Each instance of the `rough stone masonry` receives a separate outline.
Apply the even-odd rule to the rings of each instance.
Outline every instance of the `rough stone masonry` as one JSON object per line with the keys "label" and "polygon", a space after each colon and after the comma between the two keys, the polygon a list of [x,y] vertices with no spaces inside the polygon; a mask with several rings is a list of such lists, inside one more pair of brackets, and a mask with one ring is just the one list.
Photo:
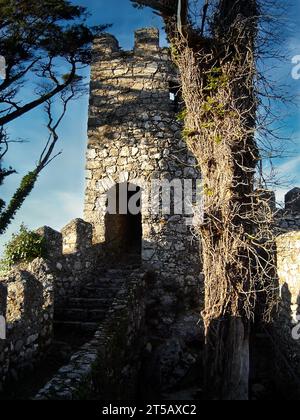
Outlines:
{"label": "rough stone masonry", "polygon": [[[151,213],[145,198],[149,180],[198,180],[199,174],[194,157],[188,151],[181,135],[182,126],[175,116],[180,110],[177,73],[171,61],[168,48],[159,48],[159,31],[152,28],[136,31],[134,50],[125,52],[120,49],[117,40],[107,33],[96,40],[93,51],[87,160],[87,184],[85,200],[85,221],[78,219],[71,222],[59,233],[45,226],[37,231],[45,238],[48,248],[48,261],[38,259],[24,267],[17,267],[5,278],[0,279],[0,316],[5,315],[7,322],[7,341],[0,340],[0,390],[6,378],[28,367],[32,369],[44,354],[53,338],[53,326],[57,311],[63,310],[70,299],[81,299],[84,288],[93,280],[99,285],[99,272],[115,265],[129,266],[137,262],[138,270],[122,280],[121,286],[114,284],[118,291],[103,323],[99,325],[93,339],[80,348],[40,391],[36,399],[77,399],[96,389],[101,396],[120,398],[135,395],[138,376],[140,389],[148,387],[145,394],[157,397],[157,392],[167,392],[188,377],[195,384],[201,357],[201,329],[198,322],[200,317],[201,266],[199,246],[183,215],[172,211],[166,215]],[[292,360],[297,383],[300,370],[300,341],[293,340],[291,332],[295,327],[300,330],[300,264],[299,253],[300,189],[294,189],[287,194],[285,210],[277,211],[278,290],[281,294],[279,317],[273,328],[278,349]],[[124,185],[136,187],[140,194],[141,211],[135,215],[107,214],[108,198]]]}
{"label": "rough stone masonry", "polygon": [[[154,328],[160,328],[163,336],[176,319],[176,312],[184,311],[199,304],[199,246],[185,220],[184,216],[173,212],[168,215],[153,214],[149,209],[149,203],[143,198],[149,183],[153,179],[170,181],[187,179],[196,180],[200,178],[194,157],[188,151],[182,137],[182,124],[178,122],[176,116],[180,110],[177,73],[171,61],[169,48],[159,48],[159,30],[152,28],[138,30],[135,34],[135,46],[133,51],[122,51],[114,37],[108,34],[101,37],[94,44],[94,57],[92,65],[87,160],[87,184],[85,200],[85,219],[93,225],[94,233],[94,243],[106,242],[107,247],[110,243],[113,249],[134,234],[133,230],[140,228],[135,224],[140,224],[141,246],[140,253],[143,264],[156,271],[156,278],[150,290],[149,303],[153,308],[151,320]],[[108,196],[116,184],[125,184],[141,188],[141,214],[136,217],[136,221],[126,221],[126,216],[118,214],[109,217],[106,213]],[[135,249],[136,255],[140,251]]]}

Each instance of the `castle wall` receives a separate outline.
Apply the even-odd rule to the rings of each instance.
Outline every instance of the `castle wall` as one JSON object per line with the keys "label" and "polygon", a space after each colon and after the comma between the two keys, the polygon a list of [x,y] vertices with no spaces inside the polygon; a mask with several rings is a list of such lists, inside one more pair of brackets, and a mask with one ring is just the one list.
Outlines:
{"label": "castle wall", "polygon": [[280,300],[277,315],[271,325],[270,330],[273,338],[274,354],[274,371],[276,371],[276,380],[278,388],[282,391],[282,395],[289,399],[299,399],[300,395],[300,383],[299,379],[300,371],[300,231],[293,231],[280,235],[277,239],[276,243],[277,247],[277,265],[278,281]]}
{"label": "castle wall", "polygon": [[279,210],[277,213],[277,226],[280,233],[296,231],[300,230],[300,188],[294,188],[288,192],[285,196],[285,201],[284,208]]}
{"label": "castle wall", "polygon": [[[182,137],[182,124],[175,119],[179,109],[171,94],[177,82],[177,74],[169,56],[169,50],[159,48],[159,33],[154,29],[137,31],[134,51],[125,52],[120,50],[116,39],[110,35],[103,36],[94,44],[94,61],[92,66],[87,161],[87,184],[85,202],[85,219],[94,226],[94,243],[105,243],[105,217],[108,191],[117,183],[128,183],[142,187],[142,228],[143,232],[142,259],[145,266],[155,270],[157,274],[149,298],[150,306],[154,308],[149,320],[155,324],[164,324],[166,329],[174,322],[175,312],[190,307],[191,300],[199,302],[199,248],[183,215],[177,214],[173,211],[166,215],[153,214],[151,203],[146,199],[151,181],[169,181],[200,178],[194,157],[188,151]],[[173,202],[178,203],[178,197],[173,197]]]}
{"label": "castle wall", "polygon": [[[278,390],[284,398],[291,399],[298,399],[300,395],[300,384],[299,380],[300,370],[300,260],[300,205],[300,197],[298,188],[294,188],[286,194],[284,208],[276,211],[276,220],[275,233],[277,237],[276,242],[277,273],[279,302],[278,307],[271,324],[268,327],[268,339],[266,345],[272,348],[272,358],[269,359],[274,373],[274,381]],[[269,353],[266,357],[271,357]]]}
{"label": "castle wall", "polygon": [[[291,232],[278,237],[277,242],[277,265],[279,281],[279,286],[281,290],[281,297],[289,306],[291,311],[290,316],[290,322],[298,323],[297,316],[298,314],[300,319],[300,232]],[[288,294],[288,302],[286,302],[287,295]]]}
{"label": "castle wall", "polygon": [[300,230],[300,213],[296,214],[285,210],[281,212],[280,217],[279,227],[281,232],[291,232]]}
{"label": "castle wall", "polygon": [[140,354],[144,340],[146,283],[143,275],[134,272],[126,285],[124,284],[118,293],[107,315],[106,321],[101,325],[91,341],[82,346],[72,357],[68,365],[62,367],[57,373],[36,395],[35,400],[74,400],[93,399],[102,400],[113,399],[117,400],[130,399],[134,400],[136,396],[140,364]]}
{"label": "castle wall", "polygon": [[6,340],[0,340],[0,391],[6,380],[18,378],[18,375],[27,369],[32,369],[44,354],[51,343],[53,326],[54,297],[53,288],[54,280],[52,274],[48,265],[45,261],[38,259],[29,264],[24,268],[15,268],[6,278],[1,279],[0,302],[0,314],[6,318]]}
{"label": "castle wall", "polygon": [[101,255],[101,247],[92,245],[92,226],[80,219],[74,219],[60,233],[45,226],[36,231],[45,238],[47,249],[47,261],[36,259],[32,263],[19,265],[15,268],[4,278],[0,280],[0,314],[6,318],[7,335],[5,340],[0,340],[0,390],[5,381],[13,376],[16,380],[19,373],[32,368],[43,358],[52,340],[54,310],[58,311],[62,308],[69,298],[78,296],[83,285],[90,280],[98,269],[97,262]]}
{"label": "castle wall", "polygon": [[79,296],[80,291],[84,285],[93,279],[98,270],[106,266],[106,262],[105,253],[101,246],[92,244],[92,225],[80,219],[74,219],[63,228],[60,233],[48,227],[43,227],[36,231],[45,238],[48,251],[48,257],[55,280],[54,285],[55,307],[59,309],[64,306],[65,302],[70,298]]}

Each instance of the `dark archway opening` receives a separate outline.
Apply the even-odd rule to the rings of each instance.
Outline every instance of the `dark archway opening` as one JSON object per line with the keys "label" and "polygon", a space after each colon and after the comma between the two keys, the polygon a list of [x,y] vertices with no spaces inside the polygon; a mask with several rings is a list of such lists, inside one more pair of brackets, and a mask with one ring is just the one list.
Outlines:
{"label": "dark archway opening", "polygon": [[117,184],[107,192],[107,209],[105,219],[105,238],[107,247],[117,253],[125,255],[131,255],[137,257],[141,257],[142,245],[142,216],[141,211],[142,205],[141,188],[133,184],[126,183]]}

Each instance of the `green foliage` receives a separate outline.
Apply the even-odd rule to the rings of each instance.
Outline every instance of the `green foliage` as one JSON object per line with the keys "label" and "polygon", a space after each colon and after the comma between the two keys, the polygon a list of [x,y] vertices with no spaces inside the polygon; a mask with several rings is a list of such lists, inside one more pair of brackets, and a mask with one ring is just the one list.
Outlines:
{"label": "green foliage", "polygon": [[182,132],[182,137],[186,140],[196,134],[198,134],[195,131],[188,128],[184,128]]}
{"label": "green foliage", "polygon": [[214,191],[207,186],[204,186],[204,191],[203,191],[205,196],[208,197],[213,197],[214,195]]}
{"label": "green foliage", "polygon": [[223,87],[223,88],[227,86],[228,82],[228,77],[222,73],[222,69],[217,67],[214,67],[209,73],[207,79],[207,84],[205,88],[206,91],[215,91],[219,88]]}
{"label": "green foliage", "polygon": [[[0,212],[0,234],[3,234],[6,230],[8,226],[13,219],[17,211],[19,210],[26,198],[31,192],[36,182],[38,175],[36,171],[33,171],[24,176],[19,187],[13,196],[10,202],[5,209]],[[2,202],[2,208],[5,206]]]}
{"label": "green foliage", "polygon": [[201,107],[201,108],[203,112],[208,112],[212,111],[216,104],[216,100],[213,98],[208,96],[206,99],[206,102],[203,103]]}
{"label": "green foliage", "polygon": [[180,56],[179,52],[177,48],[174,44],[171,44],[170,47],[171,54],[173,59],[176,61],[179,57]]}
{"label": "green foliage", "polygon": [[179,112],[176,116],[177,121],[184,121],[187,116],[187,109],[183,109],[183,110]]}
{"label": "green foliage", "polygon": [[184,128],[182,131],[182,135],[183,139],[187,140],[189,136],[190,130],[188,128]]}
{"label": "green foliage", "polygon": [[46,246],[45,239],[39,235],[35,232],[29,230],[23,225],[22,225],[18,234],[14,234],[11,239],[9,243],[5,245],[4,258],[0,264],[2,269],[10,268],[16,264],[23,262],[30,262],[36,258],[41,257],[42,258],[46,256]]}
{"label": "green foliage", "polygon": [[224,105],[220,103],[220,104],[217,105],[215,110],[216,114],[220,117],[224,117],[225,115],[225,107]]}
{"label": "green foliage", "polygon": [[222,143],[222,136],[219,134],[217,134],[214,139],[215,143],[219,144]]}
{"label": "green foliage", "polygon": [[206,102],[203,103],[201,107],[201,108],[204,113],[208,113],[210,112],[220,117],[224,117],[225,113],[225,106],[221,103],[218,102],[214,97],[208,96],[206,98]]}
{"label": "green foliage", "polygon": [[212,120],[201,123],[201,129],[209,129],[213,128],[215,124],[214,121],[210,121]]}

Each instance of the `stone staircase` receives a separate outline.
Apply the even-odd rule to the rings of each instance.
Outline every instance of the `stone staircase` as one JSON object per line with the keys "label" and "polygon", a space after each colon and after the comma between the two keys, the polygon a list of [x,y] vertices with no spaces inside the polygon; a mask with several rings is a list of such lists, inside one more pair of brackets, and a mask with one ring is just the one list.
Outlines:
{"label": "stone staircase", "polygon": [[126,268],[110,269],[104,272],[95,274],[93,281],[87,283],[82,289],[79,297],[69,299],[65,306],[61,309],[55,310],[54,319],[54,342],[70,341],[70,336],[78,336],[79,333],[82,338],[82,334],[88,338],[93,334],[104,320],[109,309],[117,293],[126,279],[131,273],[135,266],[130,266]]}
{"label": "stone staircase", "polygon": [[54,337],[52,345],[44,359],[36,368],[33,372],[29,372],[22,377],[18,378],[17,385],[14,380],[8,387],[7,392],[0,396],[0,400],[31,399],[56,373],[63,366],[68,364],[73,354],[79,350],[83,345],[91,340],[103,321],[119,290],[126,280],[139,265],[132,264],[124,265],[120,261],[117,269],[108,269],[104,271],[95,272],[93,280],[88,282],[82,289],[78,297],[70,298],[63,308],[56,309],[54,316]]}

